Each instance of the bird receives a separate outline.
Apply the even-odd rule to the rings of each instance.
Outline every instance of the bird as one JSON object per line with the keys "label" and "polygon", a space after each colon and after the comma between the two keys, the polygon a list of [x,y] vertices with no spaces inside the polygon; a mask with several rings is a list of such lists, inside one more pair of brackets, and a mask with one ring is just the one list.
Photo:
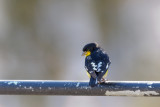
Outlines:
{"label": "bird", "polygon": [[90,79],[89,84],[89,86],[93,87],[104,82],[105,82],[105,81],[104,77],[107,76],[108,70],[111,63],[111,62],[107,53],[96,43],[89,43],[84,46],[82,52],[83,50],[82,56],[85,56],[85,68]]}

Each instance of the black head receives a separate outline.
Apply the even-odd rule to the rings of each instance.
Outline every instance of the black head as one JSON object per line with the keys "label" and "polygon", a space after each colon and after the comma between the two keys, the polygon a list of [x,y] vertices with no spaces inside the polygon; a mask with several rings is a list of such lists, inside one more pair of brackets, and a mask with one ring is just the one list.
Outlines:
{"label": "black head", "polygon": [[95,51],[99,48],[97,43],[90,43],[84,46],[82,56],[84,56],[85,54],[86,57],[90,55],[91,55],[91,53]]}
{"label": "black head", "polygon": [[90,44],[86,44],[83,49],[83,52],[89,51],[92,52],[98,48],[98,44],[96,43],[88,43]]}

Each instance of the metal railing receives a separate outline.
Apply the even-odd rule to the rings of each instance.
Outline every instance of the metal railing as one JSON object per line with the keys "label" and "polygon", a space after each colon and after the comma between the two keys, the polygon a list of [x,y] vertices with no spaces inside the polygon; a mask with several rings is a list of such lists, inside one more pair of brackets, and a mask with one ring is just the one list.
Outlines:
{"label": "metal railing", "polygon": [[90,87],[88,84],[88,82],[82,81],[63,81],[45,80],[1,80],[0,83],[0,95],[59,95],[82,96],[160,96],[160,81],[107,81],[95,87]]}

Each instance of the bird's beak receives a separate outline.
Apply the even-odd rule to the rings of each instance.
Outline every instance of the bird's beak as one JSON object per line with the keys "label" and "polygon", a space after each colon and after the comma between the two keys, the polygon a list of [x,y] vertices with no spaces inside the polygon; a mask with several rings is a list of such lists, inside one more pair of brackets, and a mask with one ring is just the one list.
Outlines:
{"label": "bird's beak", "polygon": [[81,56],[87,55],[85,54],[88,52],[85,52],[87,51],[83,52]]}
{"label": "bird's beak", "polygon": [[90,55],[92,53],[90,51],[86,51],[82,53],[82,57],[83,56],[85,55],[86,57]]}

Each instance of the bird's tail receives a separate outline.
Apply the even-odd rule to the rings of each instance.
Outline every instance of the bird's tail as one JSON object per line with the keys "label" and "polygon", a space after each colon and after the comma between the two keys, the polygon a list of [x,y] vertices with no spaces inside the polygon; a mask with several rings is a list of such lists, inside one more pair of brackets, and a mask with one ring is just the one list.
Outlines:
{"label": "bird's tail", "polygon": [[97,85],[98,84],[97,79],[91,77],[89,83],[90,86],[93,87]]}

